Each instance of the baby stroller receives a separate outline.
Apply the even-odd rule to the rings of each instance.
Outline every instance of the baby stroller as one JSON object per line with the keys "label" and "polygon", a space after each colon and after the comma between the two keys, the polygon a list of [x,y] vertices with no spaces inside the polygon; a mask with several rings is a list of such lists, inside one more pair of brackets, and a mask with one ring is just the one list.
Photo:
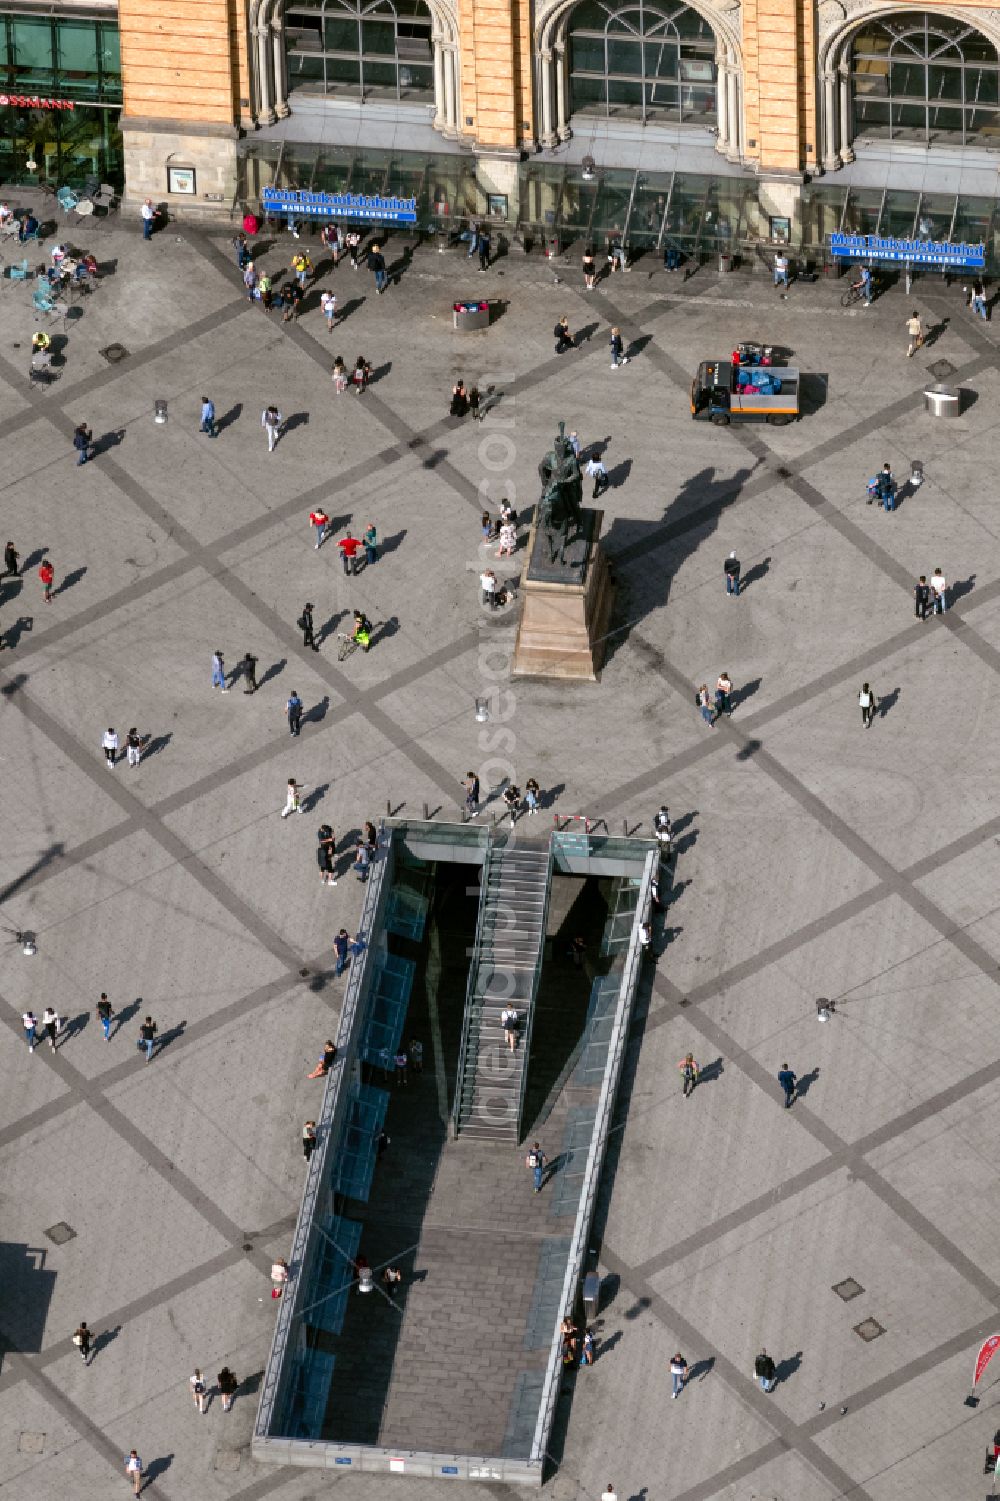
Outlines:
{"label": "baby stroller", "polygon": [[768,366],[772,364],[772,347],[752,342],[740,342],[733,352],[732,363],[747,366]]}

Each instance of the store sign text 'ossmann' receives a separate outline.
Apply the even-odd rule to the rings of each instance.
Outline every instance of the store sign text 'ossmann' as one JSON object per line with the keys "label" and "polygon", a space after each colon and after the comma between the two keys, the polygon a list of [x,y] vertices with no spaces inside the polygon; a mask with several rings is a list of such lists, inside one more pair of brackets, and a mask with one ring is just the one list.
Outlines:
{"label": "store sign text 'ossmann'", "polygon": [[15,95],[0,92],[0,107],[12,107],[25,109],[32,108],[55,110],[73,110],[75,106],[73,101],[43,97]]}

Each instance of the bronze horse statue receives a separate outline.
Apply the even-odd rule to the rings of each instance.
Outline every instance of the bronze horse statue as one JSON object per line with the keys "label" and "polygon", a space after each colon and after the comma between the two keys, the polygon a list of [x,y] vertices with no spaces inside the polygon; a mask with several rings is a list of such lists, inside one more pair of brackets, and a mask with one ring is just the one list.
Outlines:
{"label": "bronze horse statue", "polygon": [[578,460],[565,434],[565,424],[560,421],[559,430],[552,449],[541,461],[538,468],[542,489],[540,504],[541,527],[549,543],[549,562],[564,561],[566,549],[582,532],[582,478]]}

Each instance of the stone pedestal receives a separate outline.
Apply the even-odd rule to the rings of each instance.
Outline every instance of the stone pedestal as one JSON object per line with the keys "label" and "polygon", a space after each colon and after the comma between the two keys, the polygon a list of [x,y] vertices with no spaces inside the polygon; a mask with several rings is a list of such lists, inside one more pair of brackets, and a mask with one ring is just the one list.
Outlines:
{"label": "stone pedestal", "polygon": [[527,562],[521,583],[522,607],[515,645],[512,675],[596,681],[601,667],[612,601],[612,590],[607,560],[599,543],[603,512],[585,509],[583,535],[568,548],[565,562],[551,562],[548,541],[533,522],[528,539]]}

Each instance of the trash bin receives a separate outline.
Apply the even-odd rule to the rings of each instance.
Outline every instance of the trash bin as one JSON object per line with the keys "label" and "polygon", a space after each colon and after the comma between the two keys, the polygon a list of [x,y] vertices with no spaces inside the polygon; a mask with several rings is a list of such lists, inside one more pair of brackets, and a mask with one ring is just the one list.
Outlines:
{"label": "trash bin", "polygon": [[600,1294],[600,1277],[598,1271],[590,1271],[585,1276],[583,1286],[583,1301],[585,1321],[588,1323],[596,1319],[599,1312]]}
{"label": "trash bin", "polygon": [[718,271],[720,275],[729,273],[732,269],[732,255],[728,252],[719,252]]}
{"label": "trash bin", "polygon": [[925,408],[930,415],[937,417],[954,418],[960,415],[961,405],[961,393],[960,389],[941,384],[937,384],[924,390]]}
{"label": "trash bin", "polygon": [[489,328],[490,319],[490,305],[487,299],[478,301],[456,301],[453,305],[453,326],[456,331],[470,331]]}

